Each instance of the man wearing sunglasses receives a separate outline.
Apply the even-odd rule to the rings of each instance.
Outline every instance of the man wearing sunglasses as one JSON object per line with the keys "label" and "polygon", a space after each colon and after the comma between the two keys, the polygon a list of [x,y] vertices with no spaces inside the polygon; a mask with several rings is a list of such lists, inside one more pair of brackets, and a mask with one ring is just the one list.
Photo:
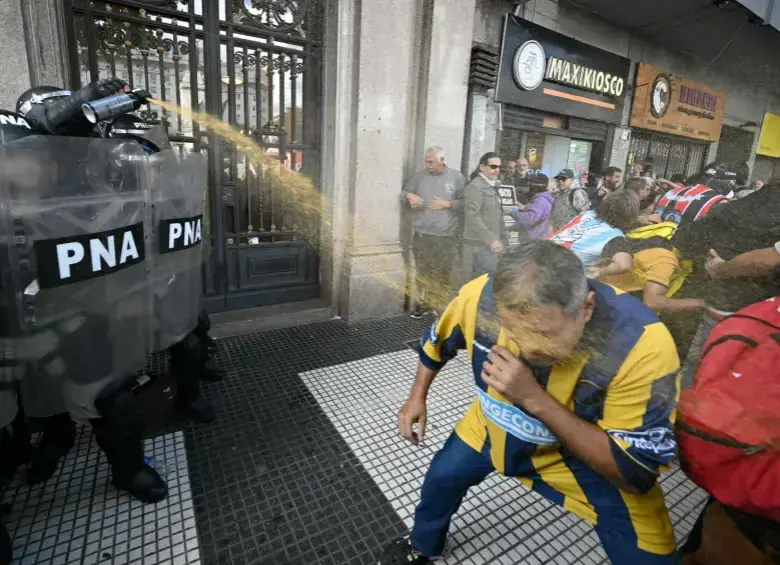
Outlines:
{"label": "man wearing sunglasses", "polygon": [[464,250],[464,277],[469,279],[495,270],[498,260],[498,254],[502,252],[504,247],[504,226],[500,199],[497,189],[501,165],[501,160],[497,153],[489,152],[481,157],[478,168],[471,176],[471,181],[465,189]]}

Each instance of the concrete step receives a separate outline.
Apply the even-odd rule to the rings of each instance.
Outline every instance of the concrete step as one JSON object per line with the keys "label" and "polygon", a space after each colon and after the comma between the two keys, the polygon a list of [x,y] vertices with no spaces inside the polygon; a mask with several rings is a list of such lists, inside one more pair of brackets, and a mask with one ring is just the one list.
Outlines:
{"label": "concrete step", "polygon": [[312,299],[303,301],[211,314],[212,330],[208,333],[216,339],[295,326],[327,321],[333,316],[330,306],[321,299]]}

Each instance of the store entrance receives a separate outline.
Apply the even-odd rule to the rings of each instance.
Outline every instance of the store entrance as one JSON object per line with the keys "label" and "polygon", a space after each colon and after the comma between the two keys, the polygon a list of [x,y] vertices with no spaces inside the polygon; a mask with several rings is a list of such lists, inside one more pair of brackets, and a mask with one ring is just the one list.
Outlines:
{"label": "store entrance", "polygon": [[563,169],[569,168],[574,172],[575,180],[575,187],[586,186],[589,170],[598,170],[603,152],[603,142],[597,142],[574,139],[569,137],[543,133],[514,130],[503,130],[499,150],[503,162],[525,158],[529,161],[531,171],[544,174],[551,178]]}

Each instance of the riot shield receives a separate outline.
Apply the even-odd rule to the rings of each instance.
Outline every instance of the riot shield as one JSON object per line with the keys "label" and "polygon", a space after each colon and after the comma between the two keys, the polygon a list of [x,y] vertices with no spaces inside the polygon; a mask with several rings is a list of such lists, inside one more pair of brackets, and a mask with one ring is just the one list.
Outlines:
{"label": "riot shield", "polygon": [[19,384],[26,370],[25,352],[30,350],[25,341],[26,333],[23,328],[22,288],[20,282],[20,265],[26,265],[27,258],[17,254],[17,239],[20,235],[11,215],[10,199],[7,190],[12,179],[25,173],[25,163],[20,163],[7,158],[7,145],[0,146],[0,428],[9,424],[15,416],[17,408],[17,393]]}
{"label": "riot shield", "polygon": [[6,212],[14,227],[14,245],[6,247],[21,305],[19,328],[23,336],[22,356],[27,364],[21,387],[24,409],[29,416],[46,417],[69,410],[76,417],[97,417],[92,401],[100,394],[119,385],[144,366],[150,352],[151,295],[147,266],[149,223],[149,164],[141,147],[133,141],[48,137],[31,137],[3,146],[3,161],[16,172],[4,175],[1,188],[8,208]]}
{"label": "riot shield", "polygon": [[152,351],[160,351],[180,341],[196,327],[202,292],[202,242],[204,234],[203,216],[206,191],[206,158],[198,153],[182,153],[169,149],[149,155],[152,171],[151,187],[153,244],[151,249],[152,257],[153,320]]}

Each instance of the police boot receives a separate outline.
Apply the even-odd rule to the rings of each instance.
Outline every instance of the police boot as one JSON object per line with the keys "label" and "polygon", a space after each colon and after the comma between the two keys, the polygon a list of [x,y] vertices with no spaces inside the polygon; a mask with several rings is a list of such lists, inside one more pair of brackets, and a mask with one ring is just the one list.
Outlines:
{"label": "police boot", "polygon": [[132,392],[121,389],[96,400],[95,406],[103,417],[90,421],[98,444],[105,454],[112,469],[112,483],[118,490],[126,490],[135,498],[145,503],[156,503],[167,497],[167,485],[155,470],[147,464],[144,459],[142,436],[135,421],[131,403],[133,398]]}
{"label": "police boot", "polygon": [[27,484],[32,485],[38,484],[47,480],[54,474],[60,461],[68,453],[75,443],[76,433],[76,427],[69,414],[65,413],[44,419],[45,425],[42,435],[42,439],[34,449],[30,467],[27,472],[26,478]]}
{"label": "police boot", "polygon": [[223,369],[217,364],[213,358],[208,357],[203,367],[201,377],[204,381],[213,382],[220,382],[224,379],[225,373]]}
{"label": "police boot", "polygon": [[208,354],[207,349],[203,343],[192,331],[180,342],[170,347],[171,361],[171,366],[177,386],[176,407],[197,423],[208,423],[213,421],[217,418],[213,409],[200,393],[200,384]]}
{"label": "police boot", "polygon": [[0,565],[10,565],[12,560],[12,541],[3,521],[1,512],[0,515]]}
{"label": "police boot", "polygon": [[29,429],[25,421],[25,417],[20,408],[12,424],[0,430],[0,488],[9,482],[12,478],[16,470],[19,466],[27,464],[31,459],[33,450],[30,440],[30,434]]}
{"label": "police boot", "polygon": [[198,316],[198,323],[194,332],[197,337],[202,340],[207,347],[210,354],[217,353],[217,346],[216,342],[208,333],[211,327],[211,323],[208,314],[205,310],[201,309]]}

